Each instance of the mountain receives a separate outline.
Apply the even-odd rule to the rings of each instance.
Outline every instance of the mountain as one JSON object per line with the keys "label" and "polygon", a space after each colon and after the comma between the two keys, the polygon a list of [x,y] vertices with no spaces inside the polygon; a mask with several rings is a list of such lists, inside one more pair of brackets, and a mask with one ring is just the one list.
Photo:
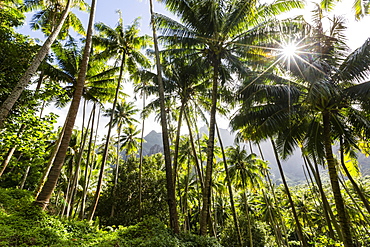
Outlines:
{"label": "mountain", "polygon": [[143,155],[145,155],[149,156],[153,154],[161,152],[163,153],[163,145],[162,134],[157,132],[153,130],[151,132],[144,137],[145,141],[143,144]]}
{"label": "mountain", "polygon": [[[280,160],[283,167],[284,173],[289,184],[293,185],[301,183],[306,180],[306,177],[304,167],[304,162],[301,156],[301,152],[297,149],[287,160]],[[255,153],[266,161],[268,162],[272,179],[275,183],[280,184],[281,182],[281,178],[272,146],[268,140],[264,142],[260,143],[260,149],[257,145],[244,144],[244,148],[250,153]],[[156,153],[163,152],[162,134],[153,130],[143,138],[147,141],[143,145],[143,151],[144,155],[151,155]],[[234,146],[235,134],[225,129],[220,129],[220,133],[224,147]],[[370,159],[361,154],[359,154],[358,160],[360,169],[363,175],[370,175]],[[204,126],[200,128],[200,134],[208,134],[208,128]],[[320,173],[325,177],[327,177],[326,170],[321,166]],[[259,152],[261,148],[262,153]]]}

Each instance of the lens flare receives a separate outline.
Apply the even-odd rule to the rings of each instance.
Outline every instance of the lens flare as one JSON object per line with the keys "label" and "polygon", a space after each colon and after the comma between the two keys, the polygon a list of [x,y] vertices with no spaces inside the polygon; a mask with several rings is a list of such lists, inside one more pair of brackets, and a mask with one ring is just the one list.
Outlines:
{"label": "lens flare", "polygon": [[288,57],[292,57],[296,54],[298,49],[297,45],[293,43],[289,43],[282,47],[281,51],[283,56]]}

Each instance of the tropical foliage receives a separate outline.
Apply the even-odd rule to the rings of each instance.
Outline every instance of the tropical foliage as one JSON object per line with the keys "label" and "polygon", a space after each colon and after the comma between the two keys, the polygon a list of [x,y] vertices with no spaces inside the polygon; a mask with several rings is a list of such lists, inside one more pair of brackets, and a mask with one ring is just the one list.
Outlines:
{"label": "tropical foliage", "polygon": [[[96,0],[89,5],[83,0],[49,1],[6,0],[0,3],[0,104],[0,246],[191,246],[370,246],[370,172],[369,151],[370,109],[369,105],[370,39],[352,51],[347,45],[345,18],[331,14],[337,1],[322,1],[315,4],[310,21],[286,12],[305,6],[299,0],[270,2],[225,0],[159,0],[173,16],[154,13],[153,1],[149,1],[153,35],[141,35],[139,18],[124,26],[124,17],[119,11],[117,26],[111,27],[102,22],[94,23]],[[31,28],[43,31],[48,41],[39,47],[35,39],[20,34],[16,28],[24,25],[25,14],[32,11]],[[62,118],[53,113],[45,114],[45,107],[64,108],[70,107],[61,127],[55,124]],[[368,1],[354,1],[355,19],[368,14]],[[287,165],[291,156],[295,157],[295,172],[302,169],[303,179],[292,181]],[[77,11],[89,11],[90,17],[86,31]],[[227,117],[234,135],[219,127],[220,119]],[[153,132],[151,121],[158,121],[162,126],[162,133]]]}

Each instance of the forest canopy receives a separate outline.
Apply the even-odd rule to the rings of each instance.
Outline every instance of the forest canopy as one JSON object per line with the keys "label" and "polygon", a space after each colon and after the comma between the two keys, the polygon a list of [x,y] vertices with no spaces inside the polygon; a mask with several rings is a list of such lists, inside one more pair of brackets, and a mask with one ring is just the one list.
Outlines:
{"label": "forest canopy", "polygon": [[[292,11],[308,8],[304,1],[168,0],[149,1],[147,5],[151,21],[149,34],[141,31],[139,17],[126,24],[124,12],[118,11],[116,25],[94,20],[102,7],[94,0],[3,0],[0,6],[0,246],[160,246],[370,246],[370,163],[369,159],[370,117],[370,39],[366,39],[358,48],[349,48],[346,17],[337,15],[334,10],[338,1],[314,1],[309,19]],[[369,1],[353,1],[352,18],[359,20],[368,16]],[[22,34],[19,30],[27,25],[45,35],[44,41]],[[67,114],[59,116],[46,108],[61,109]],[[158,5],[164,7],[169,15],[155,12]],[[228,131],[220,127],[224,118],[228,120]],[[160,134],[153,130],[155,124],[161,125]],[[90,17],[81,20],[83,11]]]}

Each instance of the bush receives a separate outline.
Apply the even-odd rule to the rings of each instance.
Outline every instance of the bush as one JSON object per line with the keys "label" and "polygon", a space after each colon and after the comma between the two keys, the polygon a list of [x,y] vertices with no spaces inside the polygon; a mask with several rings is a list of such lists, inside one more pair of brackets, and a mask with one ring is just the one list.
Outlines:
{"label": "bush", "polygon": [[33,200],[33,197],[32,192],[24,190],[9,188],[3,189],[5,188],[0,188],[0,211],[1,209],[4,211],[10,213],[14,213],[22,209],[25,205],[30,205]]}
{"label": "bush", "polygon": [[[270,235],[265,231],[268,227],[261,222],[251,222],[252,230],[251,228],[252,234],[253,247],[262,247],[266,246],[266,238]],[[230,246],[238,246],[238,239],[236,230],[234,226],[233,220],[231,217],[228,221],[226,226],[221,235],[221,244],[226,247]],[[243,243],[243,246],[249,246],[250,237],[249,235],[248,222],[246,216],[239,216],[239,225],[242,239]]]}
{"label": "bush", "polygon": [[[65,219],[55,216],[51,216],[42,211],[39,207],[32,205],[32,195],[26,191],[7,189],[0,189],[1,200],[0,207],[4,210],[0,210],[0,246],[51,246],[55,247],[74,246],[98,246],[102,247],[117,246],[138,246],[169,247],[205,247],[220,246],[215,239],[188,234],[183,234],[179,236],[172,234],[170,229],[162,222],[159,219],[151,217],[135,225],[127,227],[106,227],[106,231],[98,228],[97,223],[92,223],[85,221],[79,221],[71,219]],[[11,208],[12,205],[17,207]]]}
{"label": "bush", "polygon": [[156,218],[151,217],[136,225],[123,228],[121,227],[118,234],[123,245],[121,246],[138,246],[169,247],[217,247],[222,246],[213,238],[200,236],[192,234],[180,234],[179,236],[172,234],[170,230],[166,226],[163,222]]}

